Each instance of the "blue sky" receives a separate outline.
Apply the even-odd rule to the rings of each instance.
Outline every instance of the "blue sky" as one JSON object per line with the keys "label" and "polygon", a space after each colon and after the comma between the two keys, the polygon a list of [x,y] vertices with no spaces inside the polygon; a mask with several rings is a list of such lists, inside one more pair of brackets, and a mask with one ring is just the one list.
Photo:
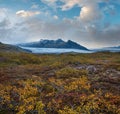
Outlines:
{"label": "blue sky", "polygon": [[56,39],[61,38],[64,40],[72,40],[77,42],[89,48],[96,48],[110,46],[115,46],[120,45],[120,11],[120,0],[0,0],[0,41],[6,43],[17,43],[34,41],[38,41],[41,39]]}

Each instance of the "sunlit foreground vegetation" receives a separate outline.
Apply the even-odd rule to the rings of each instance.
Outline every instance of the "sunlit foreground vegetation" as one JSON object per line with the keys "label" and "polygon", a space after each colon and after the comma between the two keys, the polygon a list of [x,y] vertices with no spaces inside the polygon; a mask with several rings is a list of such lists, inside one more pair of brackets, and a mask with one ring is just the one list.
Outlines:
{"label": "sunlit foreground vegetation", "polygon": [[120,53],[112,53],[106,52],[102,53],[87,54],[71,54],[49,55],[37,55],[22,53],[0,53],[0,114],[120,114]]}

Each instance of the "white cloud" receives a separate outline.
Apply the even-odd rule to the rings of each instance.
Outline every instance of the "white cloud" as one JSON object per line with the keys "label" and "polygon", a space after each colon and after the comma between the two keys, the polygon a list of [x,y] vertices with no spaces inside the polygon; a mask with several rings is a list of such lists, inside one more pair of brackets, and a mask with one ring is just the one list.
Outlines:
{"label": "white cloud", "polygon": [[21,11],[17,11],[16,14],[17,15],[24,18],[29,17],[36,15],[39,15],[41,13],[38,11],[33,11],[35,12],[31,11],[19,10]]}
{"label": "white cloud", "polygon": [[[102,29],[104,30],[99,30],[99,28],[94,25],[88,26],[87,29],[84,29],[84,26],[81,25],[83,24],[75,20],[65,19],[62,22],[58,23],[52,21],[50,22],[34,18],[30,18],[26,20],[25,20],[21,23],[20,23],[16,26],[17,30],[16,29],[14,30],[16,33],[16,37],[19,33],[20,36],[19,35],[18,42],[20,37],[21,42],[27,41],[30,42],[30,41],[34,41],[42,39],[56,39],[61,38],[65,40],[69,40],[68,39],[76,41],[80,43],[80,44],[85,46],[89,48],[99,47],[110,46],[119,45],[120,41],[120,37],[119,39],[120,33],[120,26],[109,27],[108,29],[106,28]],[[14,36],[15,38],[15,33]],[[22,36],[22,41],[21,39]]]}
{"label": "white cloud", "polygon": [[[80,16],[78,17],[81,21],[86,22],[96,21],[97,19],[101,18],[102,15],[101,14],[102,11],[99,9],[98,3],[104,2],[106,3],[110,0],[42,0],[42,2],[43,2],[50,5],[52,4],[52,5],[54,4],[55,7],[57,7],[61,8],[62,11],[70,10],[72,8],[76,6],[77,6],[81,9],[80,12]],[[60,5],[56,4],[58,3],[56,2],[61,2],[64,4]],[[55,6],[56,5],[57,5],[59,6]]]}
{"label": "white cloud", "polygon": [[41,0],[42,2],[50,6],[52,6],[56,7],[56,2],[59,0]]}
{"label": "white cloud", "polygon": [[5,8],[0,8],[0,21],[3,21],[7,14],[7,9]]}
{"label": "white cloud", "polygon": [[39,8],[39,5],[37,4],[33,4],[31,7],[31,9],[35,9]]}
{"label": "white cloud", "polygon": [[[109,2],[109,0],[41,0],[42,2],[48,5],[54,7],[52,6],[57,7],[58,7],[62,9],[63,11],[68,10],[72,8],[76,5],[80,7],[86,6],[87,5],[94,4],[102,2]],[[63,4],[59,5],[61,4],[57,4],[57,2],[62,2]],[[55,6],[56,5],[58,6]]]}
{"label": "white cloud", "polygon": [[61,7],[63,11],[71,9],[74,5],[79,4],[80,4],[80,0],[62,0],[64,1],[60,0],[65,3],[63,4],[65,5],[61,6]]}
{"label": "white cloud", "polygon": [[97,5],[95,4],[93,5],[88,5],[81,8],[80,16],[80,20],[83,22],[87,23],[95,21],[100,19],[102,15]]}
{"label": "white cloud", "polygon": [[53,18],[57,20],[58,19],[60,18],[56,15],[54,15]]}

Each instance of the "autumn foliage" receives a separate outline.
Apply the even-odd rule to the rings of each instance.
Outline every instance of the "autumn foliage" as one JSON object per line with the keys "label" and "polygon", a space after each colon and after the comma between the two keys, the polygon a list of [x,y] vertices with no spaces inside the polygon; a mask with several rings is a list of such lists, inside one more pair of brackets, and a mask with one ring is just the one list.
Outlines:
{"label": "autumn foliage", "polygon": [[120,53],[107,53],[85,54],[72,54],[50,55],[41,55],[23,54],[25,53],[19,54],[15,54],[1,53],[0,56],[0,88],[0,114],[14,114],[12,113],[19,114],[120,114],[120,94],[119,90],[120,84],[120,79],[119,75],[120,71],[120,59],[119,61]]}

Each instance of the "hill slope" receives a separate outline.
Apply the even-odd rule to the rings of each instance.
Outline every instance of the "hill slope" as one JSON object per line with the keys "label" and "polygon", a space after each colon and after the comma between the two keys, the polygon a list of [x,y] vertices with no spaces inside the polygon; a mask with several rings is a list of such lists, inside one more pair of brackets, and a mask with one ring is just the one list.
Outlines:
{"label": "hill slope", "polygon": [[31,52],[31,51],[24,49],[20,48],[20,47],[7,44],[4,44],[0,42],[0,52]]}

